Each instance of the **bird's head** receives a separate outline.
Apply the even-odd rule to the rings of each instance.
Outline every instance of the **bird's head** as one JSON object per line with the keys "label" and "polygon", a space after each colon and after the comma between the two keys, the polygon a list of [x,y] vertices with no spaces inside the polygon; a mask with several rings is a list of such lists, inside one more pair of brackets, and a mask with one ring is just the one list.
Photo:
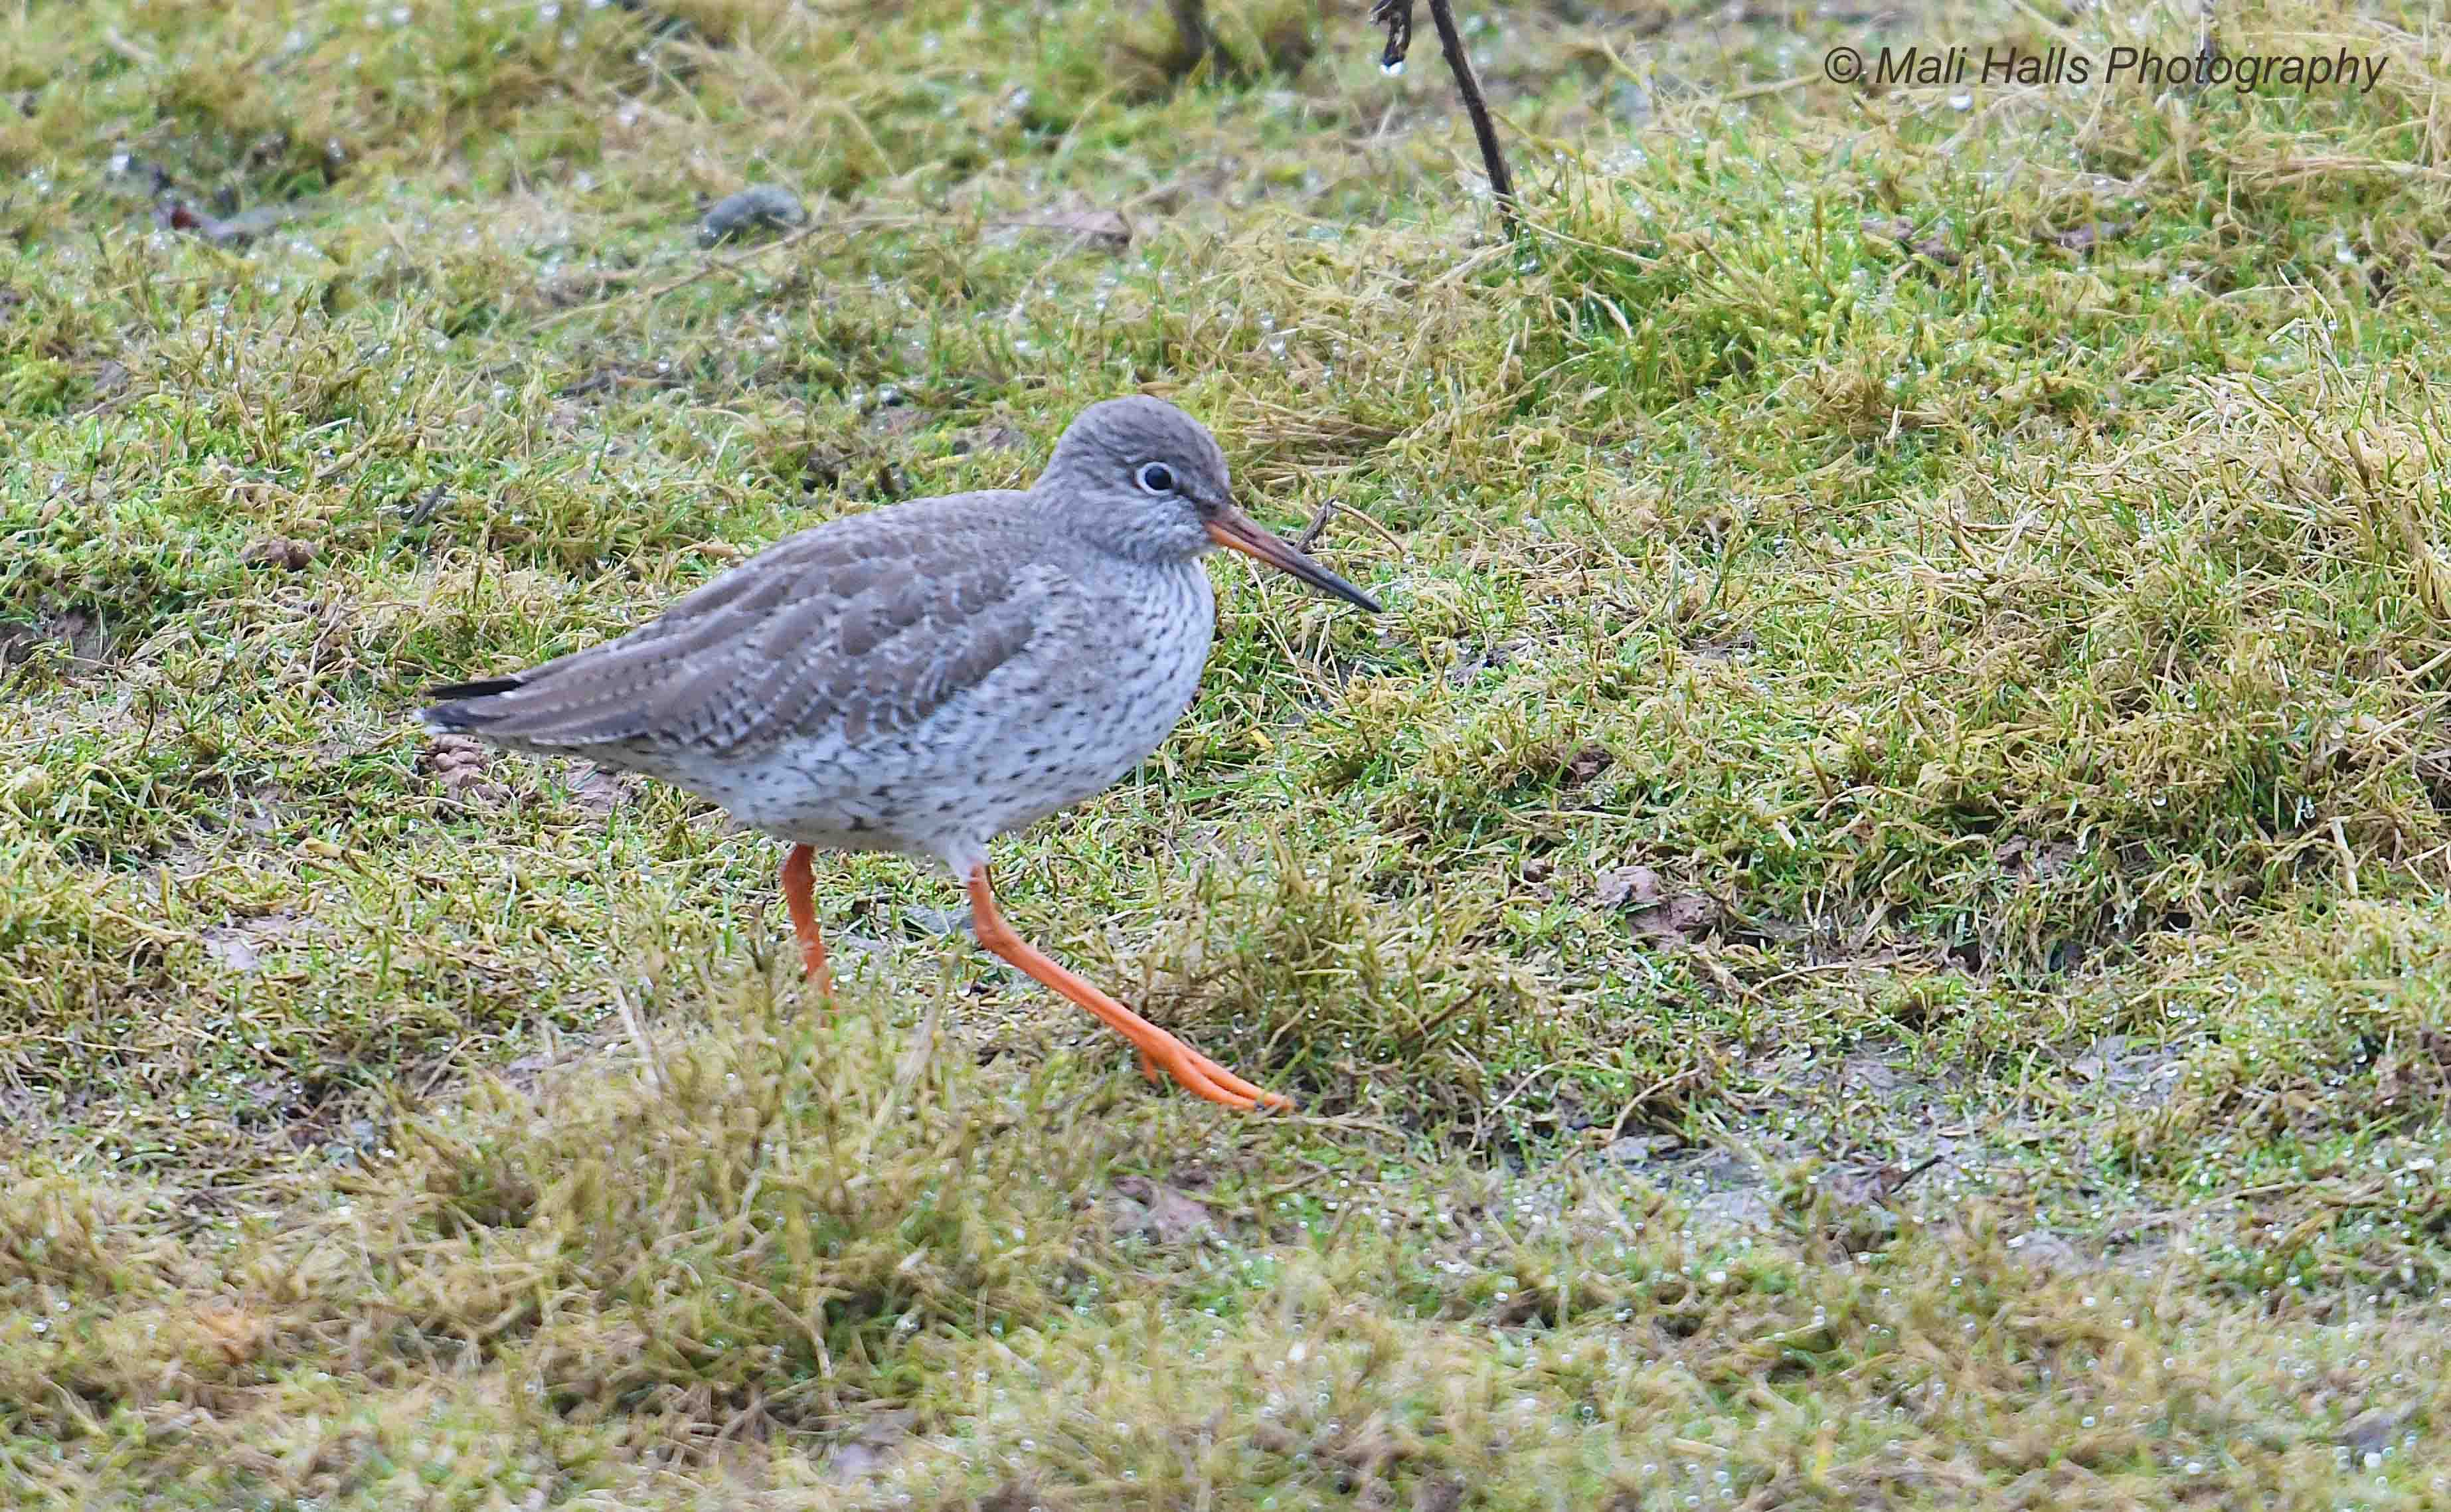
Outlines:
{"label": "bird's head", "polygon": [[1219,545],[1243,552],[1376,614],[1382,608],[1370,596],[1250,520],[1233,501],[1227,463],[1216,442],[1200,422],[1171,403],[1143,395],[1099,403],[1083,411],[1067,429],[1033,491],[1072,517],[1090,540],[1120,555],[1142,560],[1188,560]]}

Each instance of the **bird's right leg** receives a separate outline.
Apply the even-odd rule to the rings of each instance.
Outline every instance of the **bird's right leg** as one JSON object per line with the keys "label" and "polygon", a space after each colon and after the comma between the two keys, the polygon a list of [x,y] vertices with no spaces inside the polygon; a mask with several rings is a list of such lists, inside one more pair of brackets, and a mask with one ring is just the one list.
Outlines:
{"label": "bird's right leg", "polygon": [[812,862],[814,848],[806,844],[794,844],[781,870],[782,890],[803,956],[806,977],[816,985],[820,996],[830,1008],[834,1004],[827,955],[819,930],[814,903]]}

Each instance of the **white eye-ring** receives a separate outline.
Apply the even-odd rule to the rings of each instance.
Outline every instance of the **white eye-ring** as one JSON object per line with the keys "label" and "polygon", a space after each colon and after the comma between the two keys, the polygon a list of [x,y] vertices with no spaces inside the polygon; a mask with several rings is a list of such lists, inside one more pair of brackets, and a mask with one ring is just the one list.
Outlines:
{"label": "white eye-ring", "polygon": [[1145,491],[1153,495],[1170,494],[1176,491],[1177,480],[1171,468],[1162,462],[1150,461],[1140,466],[1134,476],[1139,486]]}

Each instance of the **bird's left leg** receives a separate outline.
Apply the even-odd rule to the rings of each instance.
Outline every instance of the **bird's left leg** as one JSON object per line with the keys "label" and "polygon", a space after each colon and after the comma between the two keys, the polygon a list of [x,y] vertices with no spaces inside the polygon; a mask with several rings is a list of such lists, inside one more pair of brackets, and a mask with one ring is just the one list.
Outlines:
{"label": "bird's left leg", "polygon": [[1249,1083],[1121,1004],[1020,938],[1005,922],[996,907],[987,868],[983,863],[971,867],[967,880],[975,934],[983,946],[1088,1011],[1125,1036],[1140,1051],[1144,1072],[1159,1068],[1194,1094],[1230,1108],[1248,1109],[1258,1106],[1279,1110],[1292,1107],[1290,1099]]}

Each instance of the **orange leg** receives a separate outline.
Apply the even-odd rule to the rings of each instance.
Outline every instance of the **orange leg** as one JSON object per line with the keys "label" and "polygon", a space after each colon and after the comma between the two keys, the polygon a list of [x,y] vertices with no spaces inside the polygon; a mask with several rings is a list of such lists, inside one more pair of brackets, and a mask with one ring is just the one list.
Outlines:
{"label": "orange leg", "polygon": [[972,870],[968,880],[975,933],[984,947],[1081,1007],[1125,1036],[1139,1051],[1144,1072],[1153,1080],[1159,1068],[1199,1097],[1242,1110],[1261,1105],[1272,1109],[1290,1109],[1291,1100],[1254,1086],[1127,1009],[1019,937],[1004,921],[995,905],[987,869],[983,863]]}
{"label": "orange leg", "polygon": [[814,849],[803,843],[792,847],[781,872],[782,890],[803,956],[806,977],[815,983],[822,999],[831,1007],[834,1001],[827,956],[818,928],[813,894],[812,856]]}

